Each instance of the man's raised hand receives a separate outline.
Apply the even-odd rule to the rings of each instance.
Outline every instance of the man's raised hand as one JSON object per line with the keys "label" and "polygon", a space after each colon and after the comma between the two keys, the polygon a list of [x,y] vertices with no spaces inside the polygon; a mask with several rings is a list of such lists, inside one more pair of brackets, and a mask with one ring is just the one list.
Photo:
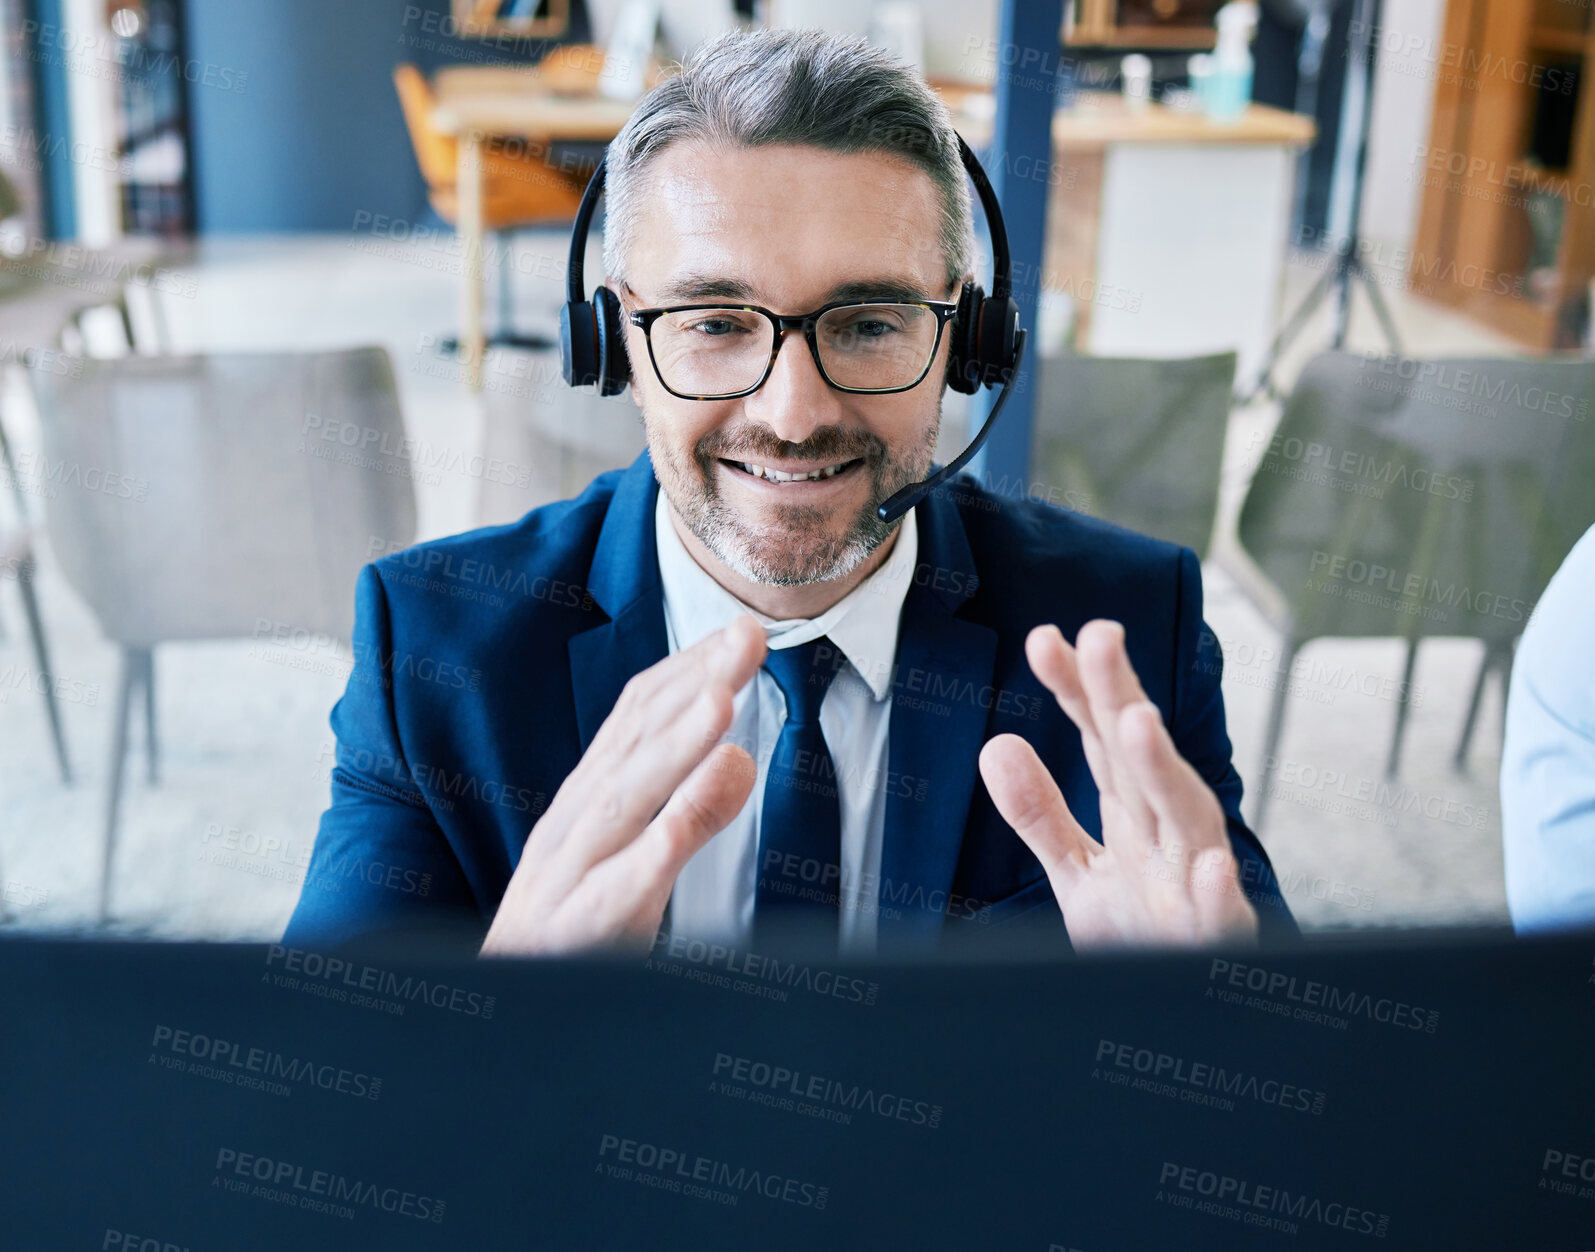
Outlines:
{"label": "man's raised hand", "polygon": [[1025,642],[1030,665],[1080,731],[1088,764],[1099,791],[1103,839],[1100,844],[1079,825],[1034,749],[1016,734],[997,735],[982,748],[980,769],[995,806],[1044,865],[1075,947],[1121,944],[1191,944],[1252,939],[1257,933],[1257,915],[1241,889],[1222,807],[1210,787],[1175,748],[1156,706],[1147,700],[1126,654],[1122,625],[1101,619],[1084,625],[1073,648],[1054,625],[1035,628]]}
{"label": "man's raised hand", "polygon": [[765,633],[754,617],[743,615],[721,630],[635,675],[532,831],[483,944],[482,955],[552,955],[600,946],[647,947],[656,933],[678,874],[692,855],[735,818],[751,792],[756,776],[756,764],[744,748],[718,742],[732,721],[734,696],[755,674],[766,653]]}

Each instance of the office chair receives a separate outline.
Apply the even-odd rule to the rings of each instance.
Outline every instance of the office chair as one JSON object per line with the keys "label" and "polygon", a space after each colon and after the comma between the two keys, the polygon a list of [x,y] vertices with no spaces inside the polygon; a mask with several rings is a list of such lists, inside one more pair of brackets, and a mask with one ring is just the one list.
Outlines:
{"label": "office chair", "polygon": [[[257,637],[262,621],[344,641],[352,635],[355,577],[374,551],[409,545],[415,534],[416,504],[392,364],[383,348],[368,347],[328,352],[80,359],[69,372],[30,371],[44,453],[55,463],[116,466],[122,480],[116,491],[63,490],[45,501],[47,533],[62,571],[121,655],[105,807],[100,919],[107,916],[132,704],[142,697],[149,781],[157,780],[154,650],[158,645],[187,641]],[[360,432],[357,457],[344,444],[317,436],[324,429]]]}
{"label": "office chair", "polygon": [[1069,353],[1044,358],[1038,364],[1040,395],[1032,441],[1032,463],[1037,482],[1022,491],[1189,548],[1205,559],[1210,545],[1219,498],[1222,463],[1237,356],[1230,352],[1184,359],[1103,358]]}
{"label": "office chair", "polygon": [[[482,151],[483,221],[501,260],[498,288],[499,327],[485,339],[487,346],[545,349],[557,346],[553,336],[516,334],[513,329],[513,269],[507,234],[515,228],[566,224],[573,219],[585,185],[585,177],[564,173],[535,156],[507,152],[502,144],[488,143]],[[436,98],[425,76],[413,64],[401,63],[393,71],[394,82],[420,169],[428,187],[429,202],[438,215],[453,226],[458,221],[457,140],[434,129],[431,120]],[[548,138],[527,138],[529,150],[547,150]],[[439,340],[445,351],[457,351],[457,339]],[[575,68],[564,58],[556,63],[563,69]],[[526,71],[516,70],[523,80]]]}
{"label": "office chair", "polygon": [[[1472,637],[1485,648],[1452,766],[1464,768],[1486,679],[1498,671],[1504,688],[1514,646],[1538,597],[1575,542],[1595,521],[1595,424],[1581,408],[1595,392],[1595,362],[1575,359],[1449,359],[1442,362],[1330,352],[1309,360],[1292,391],[1274,437],[1250,485],[1239,519],[1239,541],[1288,606],[1276,626],[1283,638],[1282,671],[1308,641],[1326,637],[1391,637],[1405,640],[1408,652],[1385,773],[1393,777],[1398,766],[1419,642],[1427,636]],[[1276,760],[1289,684],[1281,682],[1273,694],[1254,826],[1259,826],[1268,797],[1268,763]]]}

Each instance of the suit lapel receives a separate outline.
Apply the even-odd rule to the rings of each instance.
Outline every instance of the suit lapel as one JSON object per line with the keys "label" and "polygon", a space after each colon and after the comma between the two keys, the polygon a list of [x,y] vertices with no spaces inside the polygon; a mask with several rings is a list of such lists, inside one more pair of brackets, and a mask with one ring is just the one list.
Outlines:
{"label": "suit lapel", "polygon": [[920,529],[919,565],[903,607],[896,660],[889,731],[890,788],[887,799],[879,903],[879,932],[883,949],[890,945],[927,946],[935,941],[948,910],[947,894],[953,882],[976,783],[978,752],[986,736],[997,635],[992,629],[955,616],[979,583],[959,513],[940,490],[917,507]]}
{"label": "suit lapel", "polygon": [[646,450],[621,476],[609,506],[593,556],[587,591],[611,620],[571,638],[568,647],[581,751],[586,751],[598,729],[613,708],[627,680],[669,654],[655,540],[654,511],[657,485]]}
{"label": "suit lapel", "polygon": [[[919,564],[902,608],[889,729],[889,772],[879,897],[881,944],[933,945],[944,921],[976,783],[978,752],[986,736],[997,636],[994,629],[957,618],[957,612],[978,587],[978,577],[962,522],[945,492],[936,491],[918,506]],[[657,485],[646,451],[621,476],[595,546],[588,591],[611,620],[571,638],[568,648],[581,751],[585,752],[628,679],[669,654],[653,524]]]}

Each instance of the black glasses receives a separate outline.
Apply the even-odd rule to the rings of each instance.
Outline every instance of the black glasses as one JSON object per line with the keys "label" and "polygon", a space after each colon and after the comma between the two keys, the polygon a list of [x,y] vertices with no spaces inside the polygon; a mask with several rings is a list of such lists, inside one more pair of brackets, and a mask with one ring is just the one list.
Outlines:
{"label": "black glasses", "polygon": [[680,398],[699,400],[729,399],[752,394],[766,383],[787,330],[802,330],[821,377],[832,387],[846,392],[880,394],[906,391],[918,385],[930,371],[944,328],[958,307],[954,302],[928,300],[901,302],[836,302],[804,315],[781,315],[756,305],[696,304],[634,310],[627,320],[644,331],[653,368],[667,392]]}

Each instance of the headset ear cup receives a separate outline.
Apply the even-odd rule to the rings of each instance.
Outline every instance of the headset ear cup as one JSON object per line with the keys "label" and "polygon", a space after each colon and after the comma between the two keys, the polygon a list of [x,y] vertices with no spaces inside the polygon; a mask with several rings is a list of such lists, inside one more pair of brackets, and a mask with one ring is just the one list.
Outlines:
{"label": "headset ear cup", "polygon": [[985,302],[983,289],[971,280],[962,285],[951,329],[952,341],[949,351],[947,366],[947,384],[954,390],[967,395],[979,389],[978,348],[980,331],[981,309]]}
{"label": "headset ear cup", "polygon": [[599,394],[606,396],[618,394],[624,389],[630,378],[630,366],[624,338],[624,316],[618,298],[610,288],[601,286],[594,292],[595,328],[598,356],[597,380],[599,385]]}
{"label": "headset ear cup", "polygon": [[598,355],[594,327],[594,307],[589,301],[569,301],[562,307],[560,319],[560,338],[562,373],[565,382],[572,386],[586,386],[598,380]]}
{"label": "headset ear cup", "polygon": [[981,384],[987,386],[1000,386],[1013,360],[1018,324],[1018,310],[1017,303],[1011,296],[1003,299],[990,298],[982,301],[979,317],[978,373]]}

